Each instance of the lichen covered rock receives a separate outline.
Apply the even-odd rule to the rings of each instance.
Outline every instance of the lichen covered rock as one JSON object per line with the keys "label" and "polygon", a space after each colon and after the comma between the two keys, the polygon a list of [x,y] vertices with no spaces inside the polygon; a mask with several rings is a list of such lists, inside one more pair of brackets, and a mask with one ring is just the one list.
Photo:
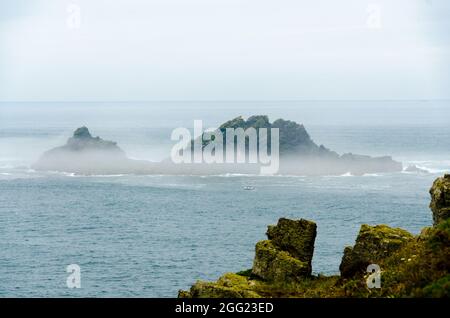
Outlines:
{"label": "lichen covered rock", "polygon": [[430,190],[431,198],[430,208],[433,214],[433,219],[434,225],[436,225],[450,217],[450,173],[443,176],[445,177],[438,178],[435,180]]}
{"label": "lichen covered rock", "polygon": [[252,270],[252,274],[261,278],[266,281],[283,283],[297,281],[302,277],[310,275],[311,271],[309,264],[293,257],[287,252],[279,249],[269,240],[257,242],[255,249],[255,256]]}
{"label": "lichen covered rock", "polygon": [[219,278],[218,282],[209,282],[199,281],[193,285],[189,291],[180,290],[178,294],[178,298],[258,298],[261,296],[251,290],[253,286],[249,279],[243,276],[232,273],[228,273]]}
{"label": "lichen covered rock", "polygon": [[407,242],[413,238],[413,235],[405,230],[398,228],[394,228],[384,225],[371,226],[364,224],[362,225],[354,246],[345,248],[343,257],[339,269],[343,278],[347,278],[365,272],[369,264],[375,263],[389,256],[401,247]]}
{"label": "lichen covered rock", "polygon": [[266,281],[283,283],[297,281],[301,278],[310,276],[312,271],[311,264],[314,248],[317,227],[315,223],[307,220],[293,220],[281,218],[275,226],[269,226],[267,233],[269,240],[262,241],[256,244],[255,251],[255,256],[252,270],[252,274]]}
{"label": "lichen covered rock", "polygon": [[275,246],[281,250],[289,253],[293,257],[305,263],[307,263],[310,269],[314,250],[314,244],[317,231],[317,227],[315,223],[304,219],[296,220],[292,220],[284,218],[280,218],[277,225],[268,227],[267,236]]}
{"label": "lichen covered rock", "polygon": [[292,220],[280,218],[276,226],[269,226],[267,233],[269,240],[260,241],[256,244],[253,268],[236,274],[228,273],[224,275],[215,282],[198,281],[187,291],[179,290],[178,298],[254,298],[271,295],[274,286],[286,288],[292,284],[298,283],[305,279],[311,278],[311,264],[316,234],[316,223],[305,220]]}

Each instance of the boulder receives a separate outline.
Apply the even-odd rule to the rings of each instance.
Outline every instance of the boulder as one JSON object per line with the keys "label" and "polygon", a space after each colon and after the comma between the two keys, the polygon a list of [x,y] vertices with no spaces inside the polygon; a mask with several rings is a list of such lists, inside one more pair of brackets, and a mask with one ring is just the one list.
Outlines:
{"label": "boulder", "polygon": [[431,198],[430,208],[433,214],[433,220],[434,226],[445,220],[449,218],[450,214],[450,174],[445,174],[444,177],[439,178],[435,180],[430,190]]}
{"label": "boulder", "polygon": [[303,277],[311,275],[311,269],[308,263],[299,260],[291,256],[288,252],[280,250],[274,246],[270,240],[257,242],[255,249],[255,256],[252,270],[252,274],[259,277],[265,281],[281,283],[285,283],[298,281]]}
{"label": "boulder", "polygon": [[314,250],[314,244],[317,232],[317,227],[315,223],[304,219],[296,220],[292,220],[284,218],[280,218],[276,226],[268,226],[267,234],[268,238],[273,244],[275,246],[282,251],[286,251],[293,257],[307,264],[310,269]]}
{"label": "boulder", "polygon": [[310,276],[312,269],[311,264],[313,253],[316,234],[316,223],[305,220],[292,220],[281,218],[276,226],[269,226],[267,233],[269,240],[261,241],[256,244],[254,261],[252,269],[252,274],[266,281],[284,283],[297,281],[304,277]]}
{"label": "boulder", "polygon": [[394,228],[384,225],[371,226],[364,224],[361,227],[354,246],[345,248],[343,257],[339,269],[343,278],[347,278],[359,274],[365,273],[368,265],[374,263],[374,264],[387,257],[397,250],[410,240],[413,239],[413,235],[402,229],[398,228]]}

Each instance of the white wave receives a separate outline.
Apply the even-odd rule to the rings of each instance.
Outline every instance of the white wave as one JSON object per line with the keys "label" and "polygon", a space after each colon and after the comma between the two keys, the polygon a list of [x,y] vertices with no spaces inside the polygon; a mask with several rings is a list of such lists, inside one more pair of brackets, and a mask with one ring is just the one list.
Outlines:
{"label": "white wave", "polygon": [[92,174],[86,175],[78,174],[74,174],[74,176],[83,177],[88,177],[105,178],[109,178],[118,177],[127,176],[131,174]]}
{"label": "white wave", "polygon": [[414,171],[404,171],[410,166],[414,166],[426,172],[433,174],[437,174],[448,173],[450,170],[450,160],[413,160],[409,161],[404,161],[403,173],[410,174],[418,173]]}
{"label": "white wave", "polygon": [[226,173],[224,174],[212,175],[210,176],[223,177],[227,177],[225,178],[232,177],[257,177],[262,175],[256,174],[251,174],[233,173]]}
{"label": "white wave", "polygon": [[423,166],[416,165],[420,169],[422,169],[428,172],[429,173],[434,174],[441,173],[450,172],[450,168],[446,169],[435,169]]}
{"label": "white wave", "polygon": [[[416,163],[415,167],[427,173],[434,174],[439,174],[446,173],[450,172],[450,168],[435,168],[427,166],[421,165],[417,165]],[[416,174],[421,172],[419,171],[406,171],[407,167],[404,167],[402,171],[402,173],[407,174]]]}

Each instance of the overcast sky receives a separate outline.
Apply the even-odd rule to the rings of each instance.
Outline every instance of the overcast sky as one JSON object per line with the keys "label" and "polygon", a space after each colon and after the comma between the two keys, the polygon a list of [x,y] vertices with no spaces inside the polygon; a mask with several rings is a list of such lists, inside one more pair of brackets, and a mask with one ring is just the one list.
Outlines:
{"label": "overcast sky", "polygon": [[284,100],[307,99],[435,99],[450,98],[450,1],[446,0],[339,0],[113,0],[0,0],[0,101],[104,101],[151,100]]}

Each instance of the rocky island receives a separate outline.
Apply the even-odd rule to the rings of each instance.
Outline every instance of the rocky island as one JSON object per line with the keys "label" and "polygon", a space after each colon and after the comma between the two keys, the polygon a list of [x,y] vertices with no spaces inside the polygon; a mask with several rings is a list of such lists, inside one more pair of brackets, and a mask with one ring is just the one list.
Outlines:
{"label": "rocky island", "polygon": [[[280,174],[305,175],[339,175],[347,173],[354,175],[360,175],[368,173],[372,173],[395,172],[402,171],[402,163],[393,160],[390,156],[374,157],[363,155],[347,153],[341,155],[329,149],[323,145],[319,145],[314,142],[303,125],[290,120],[278,119],[271,123],[267,115],[256,115],[250,117],[246,120],[241,116],[235,118],[222,124],[219,128],[223,136],[223,143],[226,144],[226,128],[239,128],[246,129],[252,127],[258,132],[260,128],[275,128],[279,129],[279,134]],[[270,143],[268,147],[270,150]]]}
{"label": "rocky island", "polygon": [[[44,170],[68,172],[83,174],[119,174],[124,173],[147,174],[204,174],[241,173],[258,174],[260,164],[232,164],[224,163],[204,164],[190,163],[176,164],[167,159],[157,163],[140,160],[133,160],[127,157],[125,153],[115,142],[104,140],[99,137],[93,137],[86,126],[77,129],[65,145],[46,151],[32,167],[37,170]],[[353,175],[361,175],[367,173],[397,172],[402,170],[402,164],[387,156],[381,157],[373,157],[348,153],[340,155],[322,145],[317,145],[311,138],[303,125],[288,120],[278,119],[271,123],[266,115],[250,116],[247,120],[240,116],[224,123],[218,128],[222,133],[225,141],[227,128],[253,128],[257,131],[262,128],[279,128],[279,151],[280,157],[279,174],[303,175],[337,175],[349,173]],[[204,142],[202,146],[206,147],[209,142]]]}
{"label": "rocky island", "polygon": [[118,146],[116,142],[104,140],[99,137],[93,137],[87,127],[83,126],[75,130],[72,137],[68,139],[67,143],[62,146],[54,148],[44,153],[37,162],[33,164],[32,168],[38,170],[69,172],[84,174],[104,174],[133,173],[140,165],[139,161],[129,159],[123,150]]}
{"label": "rocky island", "polygon": [[[340,275],[333,276],[311,275],[311,268],[316,232],[315,222],[304,220],[292,220],[281,218],[276,226],[269,226],[267,232],[268,240],[256,243],[254,261],[251,269],[236,273],[227,273],[214,282],[197,281],[188,291],[180,290],[178,296],[182,298],[247,298],[270,297],[422,297],[450,297],[450,173],[443,177],[436,180],[430,190],[431,198],[430,207],[433,213],[434,226],[425,228],[417,237],[402,229],[381,225],[372,226],[363,224],[356,239],[354,246],[345,248],[340,266]],[[380,269],[380,288],[368,288],[367,281],[372,279],[367,270],[369,264],[377,264]]]}

